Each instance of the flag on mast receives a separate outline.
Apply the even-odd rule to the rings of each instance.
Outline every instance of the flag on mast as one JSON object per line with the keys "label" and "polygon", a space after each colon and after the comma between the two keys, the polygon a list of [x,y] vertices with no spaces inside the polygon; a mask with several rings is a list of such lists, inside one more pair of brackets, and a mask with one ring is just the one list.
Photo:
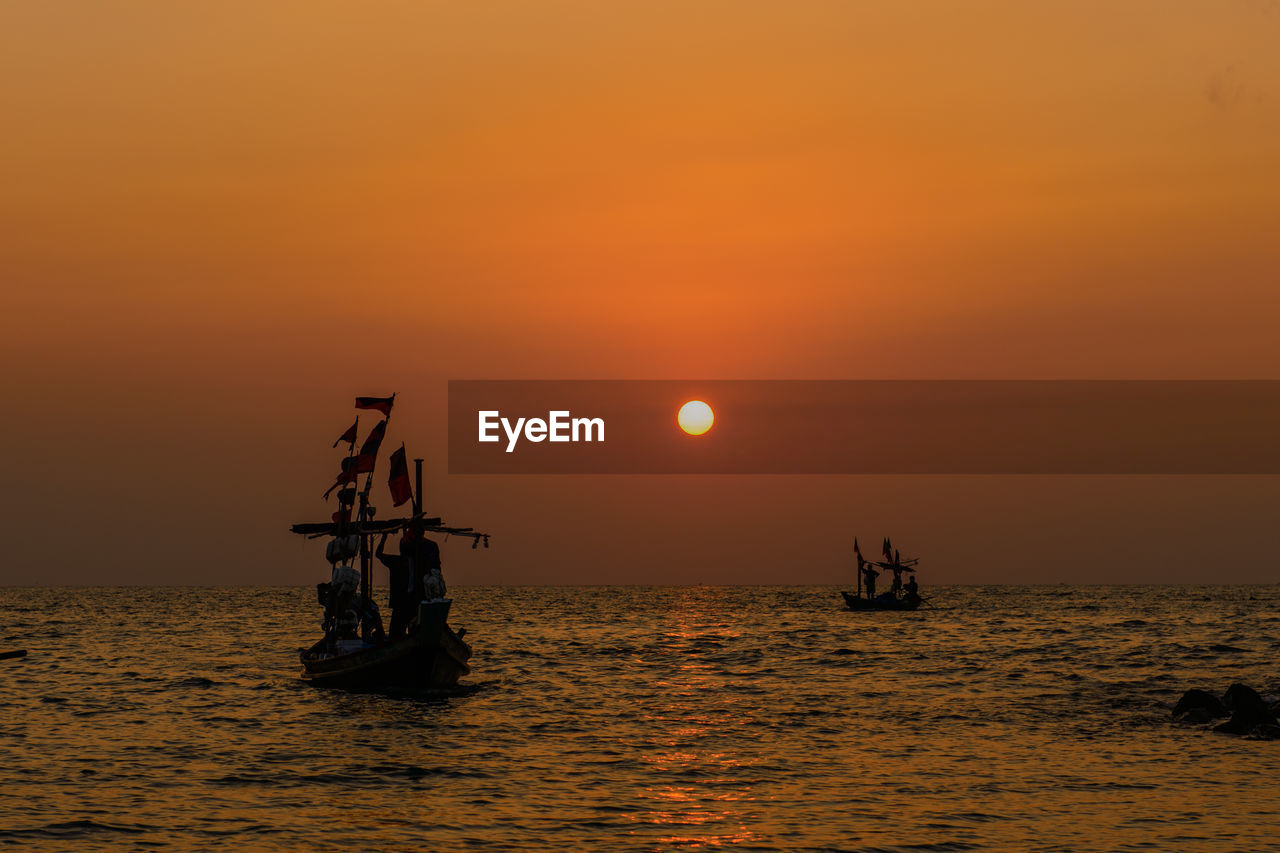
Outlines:
{"label": "flag on mast", "polygon": [[341,486],[347,485],[355,482],[359,474],[370,473],[375,469],[376,454],[367,454],[362,453],[353,457],[348,457],[341,460],[341,470],[336,480],[324,494],[325,500],[333,490]]}
{"label": "flag on mast", "polygon": [[857,537],[855,535],[854,546],[855,556],[860,570],[864,562],[864,559],[858,543]]}
{"label": "flag on mast", "polygon": [[886,562],[892,562],[893,558],[890,540],[887,536],[883,543],[882,555]]}
{"label": "flag on mast", "polygon": [[410,482],[405,449],[403,443],[400,449],[395,450],[390,458],[390,466],[388,484],[393,500],[393,504],[397,507],[413,499],[412,488]]}
{"label": "flag on mast", "polygon": [[332,447],[336,448],[339,443],[347,442],[354,450],[354,446],[357,436],[358,416],[356,420],[334,443]]}
{"label": "flag on mast", "polygon": [[355,471],[348,471],[346,465],[335,481],[326,491],[323,496],[326,501],[330,494],[336,489],[342,486],[355,482],[356,476]]}
{"label": "flag on mast", "polygon": [[355,408],[375,410],[388,417],[391,413],[396,394],[393,394],[389,397],[372,397],[364,396],[355,398]]}
{"label": "flag on mast", "polygon": [[387,426],[387,421],[383,420],[373,428],[369,435],[361,446],[358,456],[362,458],[367,456],[371,459],[368,470],[372,471],[372,461],[376,456],[386,432]]}

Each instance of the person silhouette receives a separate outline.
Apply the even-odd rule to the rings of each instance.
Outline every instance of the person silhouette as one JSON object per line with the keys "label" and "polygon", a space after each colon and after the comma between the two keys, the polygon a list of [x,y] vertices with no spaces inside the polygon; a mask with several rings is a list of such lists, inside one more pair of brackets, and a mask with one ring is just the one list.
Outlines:
{"label": "person silhouette", "polygon": [[412,557],[412,536],[406,531],[400,542],[400,555],[389,555],[384,552],[387,534],[383,533],[377,546],[375,555],[389,570],[388,592],[392,613],[389,635],[392,640],[397,639],[405,634],[409,623],[416,614],[417,602],[422,599],[420,593],[415,597]]}

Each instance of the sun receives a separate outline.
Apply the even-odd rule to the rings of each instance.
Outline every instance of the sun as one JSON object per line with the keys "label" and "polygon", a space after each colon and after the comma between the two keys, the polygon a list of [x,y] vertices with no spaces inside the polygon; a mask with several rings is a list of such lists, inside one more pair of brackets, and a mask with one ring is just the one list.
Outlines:
{"label": "sun", "polygon": [[680,409],[677,418],[678,424],[683,431],[691,435],[701,435],[709,431],[714,423],[715,417],[714,413],[708,404],[699,400],[687,401]]}

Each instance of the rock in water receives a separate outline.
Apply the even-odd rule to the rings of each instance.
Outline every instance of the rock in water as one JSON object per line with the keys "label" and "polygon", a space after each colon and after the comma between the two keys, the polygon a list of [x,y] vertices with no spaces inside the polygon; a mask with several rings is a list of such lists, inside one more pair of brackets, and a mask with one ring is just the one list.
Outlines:
{"label": "rock in water", "polygon": [[1220,699],[1207,691],[1198,689],[1192,689],[1185,692],[1173,709],[1172,716],[1179,721],[1200,723],[1223,717],[1229,716],[1230,712]]}
{"label": "rock in water", "polygon": [[1275,722],[1270,710],[1260,695],[1250,687],[1237,683],[1230,686],[1224,697],[1224,704],[1234,717],[1238,715],[1253,721],[1257,724],[1265,722]]}
{"label": "rock in water", "polygon": [[1276,727],[1277,721],[1275,716],[1258,693],[1251,688],[1238,683],[1232,685],[1225,694],[1223,703],[1231,713],[1231,720],[1214,727],[1216,732],[1242,735],[1247,734],[1260,727]]}

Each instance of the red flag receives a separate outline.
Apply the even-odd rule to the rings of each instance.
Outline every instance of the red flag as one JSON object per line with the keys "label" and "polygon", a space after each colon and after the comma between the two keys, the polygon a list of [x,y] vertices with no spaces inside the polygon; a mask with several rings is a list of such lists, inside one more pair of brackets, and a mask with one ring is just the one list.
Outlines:
{"label": "red flag", "polygon": [[341,470],[336,480],[324,494],[325,500],[335,488],[355,482],[359,474],[370,473],[375,469],[376,455],[366,455],[362,453],[354,457],[349,457],[341,459]]}
{"label": "red flag", "polygon": [[335,481],[324,494],[326,501],[332,491],[342,486],[355,482],[358,473],[353,470],[349,470],[345,465]]}
{"label": "red flag", "polygon": [[882,554],[886,562],[892,562],[893,559],[891,549],[891,544],[889,538],[886,537],[884,540]]}
{"label": "red flag", "polygon": [[387,428],[387,421],[384,420],[374,427],[362,445],[359,452],[360,457],[368,456],[375,457],[379,449]]}
{"label": "red flag", "polygon": [[375,410],[389,417],[392,408],[394,404],[395,394],[384,398],[376,397],[357,397],[355,401],[355,408]]}
{"label": "red flag", "polygon": [[344,473],[350,472],[353,476],[364,473],[371,473],[374,469],[377,455],[361,453],[353,457],[348,457],[341,460],[341,468]]}
{"label": "red flag", "polygon": [[336,448],[339,443],[346,442],[353,447],[357,436],[358,417],[350,428],[343,433],[341,437],[334,442],[333,447]]}
{"label": "red flag", "polygon": [[388,484],[393,500],[393,504],[398,507],[410,500],[413,496],[409,478],[405,449],[403,445],[390,456],[390,467]]}

